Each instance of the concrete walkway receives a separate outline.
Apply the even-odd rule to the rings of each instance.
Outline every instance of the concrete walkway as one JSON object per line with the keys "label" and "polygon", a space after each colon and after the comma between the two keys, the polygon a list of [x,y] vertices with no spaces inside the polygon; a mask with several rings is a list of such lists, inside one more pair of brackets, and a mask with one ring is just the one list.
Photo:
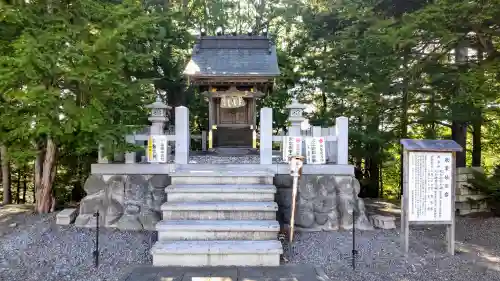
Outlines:
{"label": "concrete walkway", "polygon": [[133,269],[123,277],[123,281],[330,281],[322,269],[311,265],[285,265],[277,267],[197,267],[164,267],[142,266]]}

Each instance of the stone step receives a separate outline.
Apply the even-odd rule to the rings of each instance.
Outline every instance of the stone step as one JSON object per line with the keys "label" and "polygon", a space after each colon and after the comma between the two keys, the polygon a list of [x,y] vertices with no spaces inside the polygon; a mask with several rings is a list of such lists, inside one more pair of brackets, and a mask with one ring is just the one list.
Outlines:
{"label": "stone step", "polygon": [[163,220],[276,220],[276,213],[278,209],[278,206],[276,202],[166,202],[161,207],[163,214]]}
{"label": "stone step", "polygon": [[268,241],[223,241],[215,240],[213,241],[157,241],[153,246],[151,250],[154,266],[253,266],[279,266],[280,262],[280,256],[283,252],[282,247],[280,242],[276,240]]}
{"label": "stone step", "polygon": [[168,221],[162,220],[155,225],[158,232],[158,238],[160,241],[183,240],[270,240],[277,239],[277,235],[280,229],[280,225],[277,221],[255,220],[172,220]]}
{"label": "stone step", "polygon": [[172,184],[273,184],[274,173],[262,170],[249,171],[228,169],[214,169],[212,170],[204,169],[198,170],[178,170],[170,174]]}
{"label": "stone step", "polygon": [[270,202],[274,201],[274,197],[276,192],[276,186],[268,184],[264,185],[254,185],[250,184],[242,185],[194,185],[178,184],[167,186],[165,190],[169,202],[188,202],[211,201],[270,201]]}

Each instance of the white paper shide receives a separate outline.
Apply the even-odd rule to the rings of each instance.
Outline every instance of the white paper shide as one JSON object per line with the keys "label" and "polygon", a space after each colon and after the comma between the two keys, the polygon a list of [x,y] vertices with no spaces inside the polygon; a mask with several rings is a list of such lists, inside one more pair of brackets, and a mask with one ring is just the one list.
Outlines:
{"label": "white paper shide", "polygon": [[326,153],[325,138],[323,137],[309,137],[305,139],[306,147],[306,159],[308,164],[325,164],[326,162]]}
{"label": "white paper shide", "polygon": [[408,181],[408,215],[409,221],[451,221],[453,212],[452,207],[452,190],[453,186],[452,167],[452,152],[409,152]]}
{"label": "white paper shide", "polygon": [[165,135],[152,135],[149,137],[148,144],[148,162],[151,163],[166,163],[167,161],[167,136]]}
{"label": "white paper shide", "polygon": [[284,136],[283,139],[283,159],[287,164],[290,156],[301,156],[302,154],[302,141],[303,141],[302,137],[298,136]]}

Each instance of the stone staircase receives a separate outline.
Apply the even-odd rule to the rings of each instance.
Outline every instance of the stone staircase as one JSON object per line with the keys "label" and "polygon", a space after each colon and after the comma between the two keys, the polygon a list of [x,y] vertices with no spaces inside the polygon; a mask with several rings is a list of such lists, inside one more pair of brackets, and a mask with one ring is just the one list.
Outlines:
{"label": "stone staircase", "polygon": [[171,174],[172,184],[166,188],[167,202],[162,205],[163,220],[156,225],[158,233],[158,240],[151,250],[154,266],[278,266],[282,252],[281,243],[276,239],[280,228],[276,218],[276,214],[278,207],[274,200],[276,188],[272,183],[274,174],[264,170],[252,171],[246,171],[244,166],[222,169],[223,165],[216,166],[212,169],[188,170],[179,170]]}

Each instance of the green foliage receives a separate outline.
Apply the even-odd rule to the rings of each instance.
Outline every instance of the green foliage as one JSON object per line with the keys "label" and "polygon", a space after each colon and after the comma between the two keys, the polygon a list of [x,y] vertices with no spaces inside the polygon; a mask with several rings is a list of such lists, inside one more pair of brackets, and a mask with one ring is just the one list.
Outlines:
{"label": "green foliage", "polygon": [[471,189],[477,191],[486,196],[485,200],[488,202],[491,207],[498,209],[500,202],[500,164],[494,168],[493,173],[489,175],[485,173],[476,171],[473,172],[473,178],[467,180]]}
{"label": "green foliage", "polygon": [[[272,107],[275,131],[286,128],[287,106],[294,94],[314,111],[307,113],[312,125],[333,126],[336,117],[348,116],[350,129],[350,161],[359,170],[365,196],[400,196],[400,138],[460,138],[456,124],[466,126],[467,163],[472,163],[471,151],[480,152],[483,166],[487,170],[500,160],[500,109],[500,36],[500,0],[478,2],[461,0],[410,1],[396,0],[367,1],[351,0],[338,1],[330,0],[299,1],[267,0],[110,1],[83,0],[79,1],[33,1],[0,6],[0,143],[7,145],[14,167],[31,166],[42,142],[49,135],[56,140],[59,149],[56,188],[59,193],[81,184],[95,159],[98,142],[104,143],[108,153],[137,149],[126,144],[122,136],[148,123],[146,105],[153,101],[157,90],[171,107],[182,105],[189,107],[192,133],[197,133],[207,127],[207,104],[194,87],[189,86],[182,73],[195,39],[192,33],[203,28],[212,36],[219,25],[227,32],[246,33],[249,27],[257,33],[267,28],[277,47],[281,74],[275,81],[271,94],[260,101],[259,106]],[[477,54],[467,60],[457,61],[455,51],[466,47]]]}

